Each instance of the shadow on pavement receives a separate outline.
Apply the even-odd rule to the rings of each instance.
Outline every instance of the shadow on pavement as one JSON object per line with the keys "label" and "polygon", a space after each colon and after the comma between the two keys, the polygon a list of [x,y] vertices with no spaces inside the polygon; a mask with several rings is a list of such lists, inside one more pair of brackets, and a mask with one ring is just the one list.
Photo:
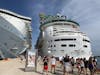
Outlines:
{"label": "shadow on pavement", "polygon": [[39,74],[44,74],[38,71],[34,71]]}
{"label": "shadow on pavement", "polygon": [[53,75],[62,75],[64,74],[60,73],[57,72]]}
{"label": "shadow on pavement", "polygon": [[25,68],[19,68],[20,70],[25,72]]}
{"label": "shadow on pavement", "polygon": [[42,73],[38,71],[25,71],[25,68],[19,68],[21,71],[26,72],[34,72],[42,75]]}
{"label": "shadow on pavement", "polygon": [[55,71],[62,72],[64,71],[58,69]]}

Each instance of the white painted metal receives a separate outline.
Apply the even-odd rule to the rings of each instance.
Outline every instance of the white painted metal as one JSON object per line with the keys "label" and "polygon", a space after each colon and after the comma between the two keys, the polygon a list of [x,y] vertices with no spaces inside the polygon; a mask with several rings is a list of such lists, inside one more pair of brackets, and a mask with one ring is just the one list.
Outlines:
{"label": "white painted metal", "polygon": [[[44,56],[47,55],[53,55],[57,57],[64,56],[67,54],[72,57],[76,58],[80,57],[81,58],[86,57],[87,59],[92,55],[91,48],[90,40],[85,33],[81,32],[79,28],[79,25],[76,23],[72,21],[68,21],[67,19],[64,19],[64,21],[59,21],[61,20],[61,16],[56,16],[58,17],[56,18],[60,17],[60,20],[55,19],[57,20],[55,21],[56,20],[52,18],[50,21],[51,21],[50,23],[48,19],[47,21],[46,21],[44,22],[43,22],[44,20],[41,21],[44,23],[41,23],[40,29],[42,34],[40,35],[39,39],[42,39],[38,41],[40,43],[37,45],[42,45],[42,47],[40,48],[38,47],[40,55]],[[48,51],[49,51],[51,50],[51,51],[49,54]],[[43,40],[42,41],[42,42],[39,41]]]}
{"label": "white painted metal", "polygon": [[27,48],[27,43],[29,46],[29,42],[30,38],[28,37],[32,36],[29,34],[31,33],[29,28],[31,28],[30,23],[31,23],[31,19],[30,18],[19,15],[7,10],[1,9],[0,10],[0,35],[1,33],[0,38],[0,50],[2,51],[2,55],[5,57],[11,57],[16,56],[24,52]]}

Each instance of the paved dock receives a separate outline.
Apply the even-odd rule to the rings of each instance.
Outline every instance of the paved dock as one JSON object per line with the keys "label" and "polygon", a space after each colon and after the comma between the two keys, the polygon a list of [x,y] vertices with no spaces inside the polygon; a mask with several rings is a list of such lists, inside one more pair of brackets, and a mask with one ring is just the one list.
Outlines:
{"label": "paved dock", "polygon": [[[37,71],[35,72],[35,71],[31,71],[31,72],[25,72],[25,61],[21,61],[19,58],[9,59],[8,60],[0,60],[0,75],[43,75],[42,73],[44,72],[42,71],[43,64],[40,62],[37,64]],[[49,69],[49,74],[48,75],[63,75],[63,71],[62,71],[63,69],[58,64],[56,68],[56,74],[52,74],[52,73],[50,73],[50,69]],[[68,74],[68,75],[79,75],[77,74],[77,69],[74,69],[74,74]],[[94,75],[100,75],[100,73]],[[83,75],[82,73],[81,75]],[[90,73],[88,72],[88,73]],[[90,74],[89,75],[90,75]]]}

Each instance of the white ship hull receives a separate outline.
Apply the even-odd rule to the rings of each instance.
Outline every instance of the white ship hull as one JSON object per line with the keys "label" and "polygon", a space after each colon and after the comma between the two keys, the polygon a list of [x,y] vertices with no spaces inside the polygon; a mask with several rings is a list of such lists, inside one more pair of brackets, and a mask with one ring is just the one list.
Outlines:
{"label": "white ship hull", "polygon": [[12,12],[2,9],[0,9],[0,35],[1,33],[0,40],[0,57],[2,58],[15,57],[24,52],[28,49],[31,43],[31,41],[29,45],[29,42],[30,38],[28,37],[32,36],[30,34],[30,29],[28,28],[31,28],[30,23],[31,23],[31,19],[24,17],[21,16]]}
{"label": "white ship hull", "polygon": [[80,33],[79,26],[76,22],[67,20],[66,19],[62,20],[60,16],[60,21],[57,15],[57,19],[55,19],[57,20],[53,19],[50,21],[47,20],[47,23],[42,22],[41,25],[40,29],[41,31],[38,41],[37,45],[35,46],[39,49],[38,50],[39,55],[44,56],[48,55],[52,56],[53,55],[57,57],[65,56],[66,54],[70,56],[70,57],[79,58],[84,58],[84,57],[88,59],[92,54],[91,49],[90,39],[89,39],[85,33],[81,32]]}

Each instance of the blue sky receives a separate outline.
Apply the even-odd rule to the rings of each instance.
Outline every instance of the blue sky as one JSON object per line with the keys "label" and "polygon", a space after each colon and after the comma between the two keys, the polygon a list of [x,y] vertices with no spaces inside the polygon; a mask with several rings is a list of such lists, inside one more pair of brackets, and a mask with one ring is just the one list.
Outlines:
{"label": "blue sky", "polygon": [[10,1],[6,0],[0,0],[0,8],[6,9],[12,11],[21,15],[31,17],[32,19],[32,23],[33,33],[32,32],[33,41],[32,39],[33,44],[33,48],[36,43],[37,38],[39,35],[39,25],[40,27],[39,20],[39,13],[44,13],[48,15],[55,15],[56,13],[60,13],[67,16],[70,19],[74,20],[80,24],[80,30],[86,33],[90,37],[92,45],[92,52],[93,50],[94,54],[96,54],[100,55],[100,32],[99,34],[100,30],[100,1],[98,0],[8,0]]}

